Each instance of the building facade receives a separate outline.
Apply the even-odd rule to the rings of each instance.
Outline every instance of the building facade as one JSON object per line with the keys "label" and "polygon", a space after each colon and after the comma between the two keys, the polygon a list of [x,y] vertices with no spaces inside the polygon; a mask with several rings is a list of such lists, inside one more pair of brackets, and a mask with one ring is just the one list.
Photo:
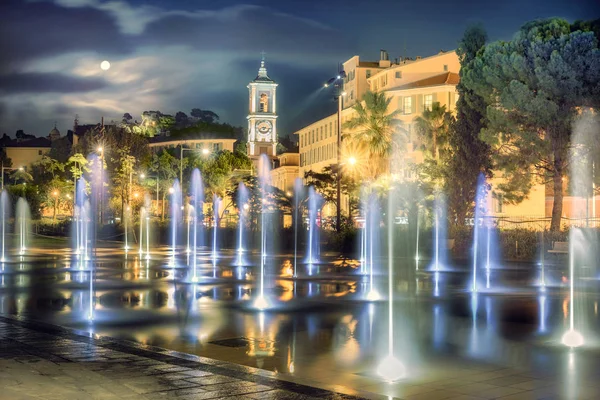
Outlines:
{"label": "building facade", "polygon": [[289,196],[294,192],[294,183],[299,174],[299,153],[286,152],[278,156],[278,165],[270,172],[271,178],[271,185],[283,191]]}
{"label": "building facade", "polygon": [[233,153],[236,139],[224,138],[219,138],[215,136],[200,134],[201,137],[195,138],[182,138],[176,139],[169,137],[155,137],[150,139],[149,146],[152,152],[157,152],[165,148],[176,148],[181,146],[190,149],[195,149],[204,154],[210,154],[217,151],[226,150]]}
{"label": "building facade", "polygon": [[[454,111],[457,99],[456,86],[459,81],[460,62],[454,51],[440,53],[430,57],[390,61],[387,53],[383,49],[380,54],[381,59],[376,62],[363,62],[356,55],[343,64],[347,76],[344,80],[341,118],[342,126],[354,117],[355,113],[353,107],[367,91],[384,92],[391,99],[389,112],[399,111],[397,118],[400,122],[400,128],[407,138],[403,161],[401,168],[405,178],[412,179],[413,165],[423,162],[423,154],[420,148],[420,141],[415,132],[414,121],[426,108],[430,108],[434,102],[438,102],[449,111]],[[299,173],[302,178],[305,172],[311,170],[319,173],[327,166],[337,163],[338,141],[337,112],[295,132],[298,136],[300,157]],[[342,164],[348,157],[353,157],[352,150],[342,142]],[[346,133],[342,127],[342,135]]]}

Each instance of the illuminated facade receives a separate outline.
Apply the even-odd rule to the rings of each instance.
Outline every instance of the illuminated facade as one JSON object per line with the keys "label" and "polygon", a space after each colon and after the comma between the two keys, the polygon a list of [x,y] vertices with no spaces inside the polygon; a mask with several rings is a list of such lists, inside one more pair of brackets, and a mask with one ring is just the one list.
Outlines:
{"label": "illuminated facade", "polygon": [[[440,53],[431,57],[390,61],[387,52],[382,50],[379,62],[362,62],[356,55],[343,64],[346,75],[343,88],[344,93],[341,117],[343,124],[354,117],[353,107],[367,91],[384,91],[388,97],[392,97],[389,112],[400,111],[397,118],[401,123],[400,127],[408,137],[402,168],[405,178],[411,179],[411,166],[423,161],[419,140],[414,131],[414,119],[422,114],[424,109],[432,106],[433,102],[438,102],[449,111],[454,111],[457,99],[456,86],[459,81],[460,62],[454,51]],[[324,167],[337,163],[337,112],[295,132],[299,139],[300,163],[299,175],[303,178],[305,171],[321,172]],[[348,151],[342,150],[343,157],[351,156]]]}
{"label": "illuminated facade", "polygon": [[266,70],[264,58],[263,58],[257,77],[247,86],[249,91],[248,128],[248,156],[254,159],[258,158],[261,154],[265,154],[271,158],[276,157],[277,135],[276,89],[278,84],[269,77]]}

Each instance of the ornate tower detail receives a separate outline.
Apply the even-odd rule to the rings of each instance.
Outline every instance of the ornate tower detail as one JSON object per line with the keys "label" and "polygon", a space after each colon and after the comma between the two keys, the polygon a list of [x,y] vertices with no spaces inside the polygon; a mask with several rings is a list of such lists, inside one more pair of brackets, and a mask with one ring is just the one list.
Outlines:
{"label": "ornate tower detail", "polygon": [[277,136],[276,90],[277,83],[268,77],[263,52],[263,56],[257,77],[247,86],[249,90],[249,107],[247,119],[248,121],[248,155],[252,158],[258,158],[261,154],[265,154],[272,158],[276,156]]}

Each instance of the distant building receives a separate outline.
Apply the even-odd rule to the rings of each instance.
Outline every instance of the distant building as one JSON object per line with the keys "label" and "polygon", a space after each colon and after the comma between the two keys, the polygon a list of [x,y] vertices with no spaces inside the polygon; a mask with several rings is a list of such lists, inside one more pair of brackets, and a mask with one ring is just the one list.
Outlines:
{"label": "distant building", "polygon": [[49,153],[52,147],[52,142],[47,138],[34,138],[21,140],[5,137],[0,140],[0,145],[4,150],[7,157],[11,159],[13,168],[28,167],[41,160],[43,156]]}
{"label": "distant building", "polygon": [[149,147],[154,153],[166,148],[176,148],[182,146],[189,149],[197,149],[200,153],[208,154],[222,150],[226,150],[232,152],[235,150],[235,144],[237,140],[233,138],[225,138],[219,137],[219,134],[203,133],[199,133],[195,134],[190,134],[183,137],[176,138],[167,136],[157,136],[149,139]]}
{"label": "distant building", "polygon": [[299,153],[295,152],[286,152],[279,155],[275,163],[275,167],[271,172],[271,184],[284,192],[289,196],[293,193],[295,180],[299,175]]}

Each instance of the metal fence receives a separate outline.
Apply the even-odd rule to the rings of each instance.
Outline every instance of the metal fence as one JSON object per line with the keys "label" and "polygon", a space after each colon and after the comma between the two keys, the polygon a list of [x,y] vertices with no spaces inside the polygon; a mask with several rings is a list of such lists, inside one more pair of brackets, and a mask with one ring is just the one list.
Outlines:
{"label": "metal fence", "polygon": [[[522,229],[539,231],[542,230],[548,230],[551,225],[552,217],[538,216],[485,216],[480,219],[480,224],[485,225],[492,225],[500,229],[508,230],[513,229]],[[571,218],[563,217],[561,220],[561,228],[566,230],[571,227],[588,227],[593,228],[600,227],[600,218]],[[466,225],[472,226],[474,223],[474,217],[466,220]]]}

